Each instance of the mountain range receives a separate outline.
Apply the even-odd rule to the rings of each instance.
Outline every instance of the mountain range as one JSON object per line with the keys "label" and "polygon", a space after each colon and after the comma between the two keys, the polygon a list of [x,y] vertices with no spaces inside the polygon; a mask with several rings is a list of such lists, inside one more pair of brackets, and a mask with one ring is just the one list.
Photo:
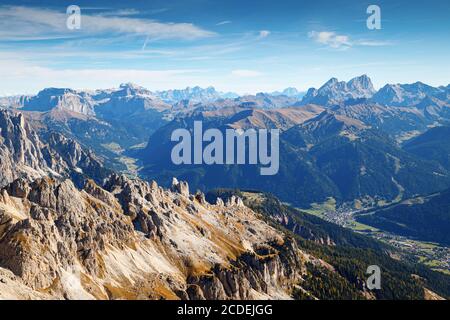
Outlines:
{"label": "mountain range", "polygon": [[[255,95],[244,95],[240,96],[234,93],[223,93],[218,91],[213,87],[204,88],[196,87],[189,87],[181,90],[151,91],[132,83],[126,83],[115,89],[84,91],[62,88],[48,88],[41,91],[36,96],[17,96],[0,98],[0,106],[17,108],[29,111],[49,111],[56,108],[72,111],[88,115],[97,115],[97,109],[108,106],[118,113],[123,106],[130,112],[142,109],[169,110],[178,109],[182,106],[189,109],[200,107],[243,106],[252,106],[260,108],[280,108],[313,104],[330,107],[337,105],[351,105],[361,103],[367,103],[384,106],[413,107],[423,110],[435,108],[440,109],[450,101],[450,85],[446,86],[434,87],[418,82],[411,84],[387,84],[379,90],[375,90],[371,80],[366,74],[355,78],[347,82],[332,78],[318,89],[310,88],[305,94],[292,87],[287,88],[280,92],[264,93],[259,93]],[[110,106],[115,104],[117,108]]]}
{"label": "mountain range", "polygon": [[[197,87],[180,90],[154,91],[129,83],[114,89],[86,91],[52,88],[45,89],[34,95],[0,98],[0,298],[39,299],[406,299],[450,298],[449,276],[421,264],[418,256],[367,236],[367,228],[418,241],[431,241],[443,246],[448,246],[448,190],[450,186],[450,86],[433,87],[422,83],[386,85],[376,92],[369,77],[364,75],[345,82],[333,78],[318,89],[311,88],[304,94],[293,88],[278,92],[240,96]],[[171,162],[172,131],[182,128],[192,131],[194,121],[202,121],[204,129],[280,129],[280,170],[275,176],[260,176],[258,165],[176,165]],[[366,228],[363,235],[311,215],[319,207],[345,217],[351,215]],[[364,283],[366,267],[373,264],[382,265],[386,276],[382,291],[370,291]]]}
{"label": "mountain range", "polygon": [[[406,151],[386,132],[373,129],[369,123],[348,117],[332,110],[324,110],[316,106],[306,106],[302,108],[292,109],[286,108],[279,111],[268,111],[245,109],[237,111],[233,110],[230,116],[226,116],[226,109],[222,109],[218,112],[195,112],[189,117],[183,117],[168,124],[155,132],[150,138],[146,148],[141,151],[140,156],[144,165],[140,171],[140,175],[168,183],[172,174],[188,180],[194,188],[205,190],[224,186],[233,188],[260,189],[263,185],[265,191],[271,192],[283,199],[298,206],[306,206],[315,202],[323,202],[331,196],[340,202],[357,200],[370,202],[385,201],[392,201],[398,197],[437,191],[450,185],[450,175],[447,168],[428,159],[423,159]],[[218,128],[224,132],[228,128],[279,128],[283,131],[280,136],[280,171],[275,177],[259,176],[257,166],[231,165],[227,166],[217,165],[206,166],[198,165],[174,165],[171,161],[171,151],[175,143],[170,140],[171,133],[177,128],[192,128],[193,122],[201,119],[205,129],[211,127]]]}
{"label": "mountain range", "polygon": [[[20,113],[3,110],[0,114],[2,151],[0,155],[3,165],[11,159],[17,164],[1,169],[0,207],[0,297],[6,299],[293,299],[420,299],[450,296],[447,276],[392,259],[387,251],[394,253],[396,249],[314,217],[300,213],[267,194],[254,193],[212,192],[206,196],[202,192],[191,193],[188,183],[173,178],[169,189],[162,188],[155,181],[147,182],[108,171],[77,144],[60,135],[40,136]],[[382,263],[388,276],[383,290],[371,293],[360,279],[365,272],[364,264]],[[359,262],[348,270],[343,260]],[[336,288],[327,292],[320,290],[322,286]],[[410,277],[412,273],[420,275],[422,280]],[[360,249],[367,253],[361,256]],[[328,253],[321,252],[325,247]]]}
{"label": "mountain range", "polygon": [[[193,187],[205,190],[216,187],[236,187],[258,189],[263,185],[265,189],[297,205],[306,205],[332,197],[339,201],[392,201],[398,198],[439,191],[448,184],[449,167],[443,159],[433,159],[408,146],[412,138],[447,124],[450,118],[448,87],[432,87],[419,82],[405,85],[387,85],[376,92],[369,77],[362,75],[345,82],[332,78],[319,89],[310,89],[300,101],[296,98],[298,91],[291,88],[285,90],[286,95],[263,93],[227,98],[211,87],[204,89],[198,87],[160,92],[154,92],[130,83],[121,85],[118,89],[98,90],[90,92],[67,89],[44,89],[37,96],[4,99],[10,102],[10,108],[21,109],[39,131],[55,130],[91,148],[112,168],[129,172],[149,178],[157,178],[167,185],[174,173],[189,181]],[[237,166],[184,167],[171,165],[169,157],[171,148],[170,133],[177,127],[190,128],[195,120],[203,120],[205,127],[230,128],[281,128],[281,173],[269,181],[262,177],[255,176],[257,168]],[[303,189],[312,185],[316,188],[305,194]],[[296,191],[290,193],[291,178]],[[343,180],[342,176],[350,176],[354,180]],[[443,149],[441,158],[447,157]],[[338,166],[340,156],[343,166]]]}

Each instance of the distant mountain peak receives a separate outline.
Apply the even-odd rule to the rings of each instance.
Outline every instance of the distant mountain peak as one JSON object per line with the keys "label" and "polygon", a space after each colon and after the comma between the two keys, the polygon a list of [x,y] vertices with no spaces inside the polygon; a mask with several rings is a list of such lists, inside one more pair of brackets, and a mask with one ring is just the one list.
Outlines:
{"label": "distant mountain peak", "polygon": [[335,84],[339,82],[339,80],[337,78],[333,77],[327,81],[324,86],[329,85]]}
{"label": "distant mountain peak", "polygon": [[357,77],[356,77],[352,79],[347,83],[350,88],[355,89],[363,89],[372,91],[374,94],[375,90],[373,84],[371,80],[368,76],[364,74],[364,75]]}
{"label": "distant mountain peak", "polygon": [[215,101],[222,98],[234,96],[236,95],[230,93],[224,94],[217,91],[214,87],[210,86],[206,88],[203,88],[199,86],[195,86],[193,87],[187,87],[184,89],[174,89],[163,91],[159,91],[154,94],[165,102],[173,104],[186,100],[190,101],[193,103],[206,103]]}
{"label": "distant mountain peak", "polygon": [[411,84],[388,84],[383,87],[373,96],[371,100],[376,103],[384,105],[397,106],[415,106],[419,104],[428,97],[433,97],[441,95],[445,92],[442,88],[436,88],[423,83],[419,81]]}
{"label": "distant mountain peak", "polygon": [[64,88],[48,87],[50,88],[45,88],[38,92],[38,95],[47,95],[45,96],[53,95],[53,96],[66,94],[67,93],[75,93],[76,91],[72,89],[68,88]]}
{"label": "distant mountain peak", "polygon": [[145,89],[145,88],[141,86],[131,82],[127,82],[129,83],[124,83],[120,84],[120,88],[124,88],[137,89]]}
{"label": "distant mountain peak", "polygon": [[343,103],[350,100],[352,101],[362,99],[367,99],[373,96],[375,92],[371,79],[366,74],[358,77],[353,78],[349,82],[341,81],[334,77],[329,80],[321,87],[317,90],[313,88],[309,89],[302,102],[302,104],[306,104],[311,103],[325,106]]}
{"label": "distant mountain peak", "polygon": [[296,98],[300,100],[305,94],[305,92],[300,92],[297,88],[293,87],[288,87],[281,91],[276,91],[269,94],[272,96],[285,96],[291,98]]}
{"label": "distant mountain peak", "polygon": [[138,85],[130,82],[131,83],[125,83],[121,84],[118,91],[116,92],[126,92],[126,95],[153,95],[149,90],[144,87]]}

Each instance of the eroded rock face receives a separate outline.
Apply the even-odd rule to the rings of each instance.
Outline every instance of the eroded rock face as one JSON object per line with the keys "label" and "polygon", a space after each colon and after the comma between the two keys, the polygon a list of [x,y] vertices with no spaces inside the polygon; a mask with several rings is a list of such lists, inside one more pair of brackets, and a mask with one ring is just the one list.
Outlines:
{"label": "eroded rock face", "polygon": [[[11,193],[8,202],[4,201],[0,213],[4,219],[9,218],[17,221],[2,231],[0,245],[1,249],[0,260],[0,265],[12,271],[28,285],[34,289],[50,288],[55,280],[63,278],[63,271],[75,268],[80,264],[92,277],[101,275],[101,261],[96,257],[96,253],[105,250],[108,245],[122,248],[128,244],[134,243],[133,234],[133,229],[130,219],[121,213],[119,205],[103,203],[85,192],[78,191],[70,180],[59,183],[49,178],[41,178],[29,184],[27,193],[20,191],[15,193],[13,188],[7,188]],[[16,212],[20,212],[20,216],[16,216]]]}
{"label": "eroded rock face", "polygon": [[[251,210],[235,199],[228,206],[207,204],[202,193],[190,196],[187,183],[177,181],[170,191],[161,188],[155,182],[149,183],[114,174],[110,176],[102,188],[91,180],[87,181],[83,189],[79,191],[70,180],[59,181],[46,177],[30,182],[25,179],[16,180],[0,191],[0,267],[11,271],[19,283],[33,292],[41,292],[52,298],[86,299],[227,299],[288,298],[294,284],[298,282],[303,272],[303,253],[282,234],[265,223]],[[28,298],[42,298],[39,294]]]}
{"label": "eroded rock face", "polygon": [[29,287],[23,284],[23,282],[9,270],[4,269],[0,268],[0,298],[10,300],[18,299],[23,300],[29,300],[33,299],[38,300],[45,300],[54,299],[51,295],[43,293],[37,292]]}
{"label": "eroded rock face", "polygon": [[247,252],[242,255],[228,267],[218,265],[214,267],[212,275],[204,275],[189,277],[187,286],[196,288],[196,290],[187,290],[190,299],[195,299],[218,300],[232,299],[244,300],[249,299],[269,299],[273,298],[284,299],[290,299],[289,293],[295,283],[297,283],[302,279],[302,275],[305,270],[303,257],[298,254],[299,250],[295,242],[289,241],[281,244],[263,245],[259,247],[253,252]]}
{"label": "eroded rock face", "polygon": [[32,132],[26,124],[23,115],[19,114],[13,114],[7,111],[0,111],[0,175],[0,185],[10,182],[22,175],[30,177],[37,177],[43,174],[41,168],[48,167],[43,153],[44,145],[42,145],[37,135]]}
{"label": "eroded rock face", "polygon": [[0,187],[4,186],[9,183],[19,178],[24,178],[30,181],[46,176],[51,176],[57,178],[72,178],[75,182],[79,182],[79,176],[87,175],[97,181],[104,179],[108,173],[102,166],[100,161],[92,154],[88,151],[83,149],[78,143],[57,133],[53,133],[49,135],[48,141],[43,141],[25,120],[21,113],[12,111],[0,110]]}

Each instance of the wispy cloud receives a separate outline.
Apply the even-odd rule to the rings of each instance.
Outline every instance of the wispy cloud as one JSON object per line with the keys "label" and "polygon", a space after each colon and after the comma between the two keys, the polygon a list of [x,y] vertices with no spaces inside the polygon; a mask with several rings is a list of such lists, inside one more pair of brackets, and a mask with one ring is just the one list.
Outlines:
{"label": "wispy cloud", "polygon": [[148,36],[147,36],[142,47],[142,50],[145,50],[148,42],[149,40]]}
{"label": "wispy cloud", "polygon": [[158,9],[154,9],[149,11],[150,14],[157,14],[169,11],[169,8],[160,8]]}
{"label": "wispy cloud", "polygon": [[[111,16],[129,16],[138,15],[140,12],[138,10],[134,9],[123,9],[119,10],[116,10],[104,12],[97,14],[100,16],[106,17]],[[82,11],[85,8],[81,8]]]}
{"label": "wispy cloud", "polygon": [[262,75],[262,73],[258,71],[252,70],[242,69],[238,69],[240,70],[234,70],[230,73],[234,76],[241,77],[257,77]]}
{"label": "wispy cloud", "polygon": [[117,12],[111,15],[93,14],[85,14],[82,9],[81,24],[81,30],[72,31],[67,29],[66,24],[67,15],[65,13],[52,10],[14,6],[4,6],[0,8],[0,37],[4,40],[13,39],[11,40],[34,38],[37,36],[52,36],[59,37],[62,35],[75,35],[118,34],[143,35],[153,39],[185,39],[190,40],[204,38],[212,36],[216,34],[190,23],[165,23],[152,20],[133,18],[129,16],[136,13],[132,11],[127,11]]}
{"label": "wispy cloud", "polygon": [[230,24],[233,22],[229,20],[226,20],[224,21],[219,22],[215,25],[218,26],[224,25],[228,24]]}
{"label": "wispy cloud", "polygon": [[310,31],[312,32],[309,32],[308,36],[316,42],[330,47],[336,49],[343,49],[348,48],[352,46],[352,44],[349,37],[345,35],[341,35],[334,33],[336,32],[324,31],[320,32],[314,31]]}
{"label": "wispy cloud", "polygon": [[377,47],[384,46],[390,46],[395,44],[391,41],[386,41],[368,40],[359,40],[355,43],[358,45],[363,46]]}
{"label": "wispy cloud", "polygon": [[375,47],[393,45],[392,41],[369,40],[365,39],[351,39],[349,35],[338,34],[332,31],[323,31],[319,32],[315,31],[308,32],[308,37],[312,39],[316,42],[334,49],[344,50],[354,46],[364,46]]}

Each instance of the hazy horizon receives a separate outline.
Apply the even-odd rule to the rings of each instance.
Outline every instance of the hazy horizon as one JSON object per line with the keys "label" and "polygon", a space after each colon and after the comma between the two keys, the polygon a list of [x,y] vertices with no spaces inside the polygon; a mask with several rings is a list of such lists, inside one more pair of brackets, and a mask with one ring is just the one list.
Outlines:
{"label": "hazy horizon", "polygon": [[[239,92],[227,90],[223,90],[212,85],[202,86],[196,84],[185,87],[178,87],[170,88],[159,90],[154,90],[138,83],[132,82],[123,82],[111,87],[97,88],[58,87],[52,86],[48,87],[44,87],[35,92],[21,92],[10,94],[4,95],[0,95],[0,97],[7,97],[25,95],[37,95],[41,90],[50,88],[61,89],[70,89],[78,91],[90,91],[116,89],[120,88],[121,85],[125,85],[129,83],[145,88],[152,92],[174,90],[185,90],[185,89],[198,87],[204,89],[211,87],[217,91],[223,93],[234,93],[240,96],[251,95],[255,95],[259,93],[268,93],[268,94],[276,92],[280,93],[284,90],[289,88],[293,88],[297,89],[301,93],[306,93],[308,89],[312,88],[314,87],[310,86],[305,89],[300,89],[294,86],[288,86],[274,90],[269,92],[265,91],[243,92]],[[391,84],[392,85],[399,84],[401,83],[391,83],[387,82],[380,87],[374,86],[375,90],[379,90],[385,85]],[[348,79],[338,79],[339,81],[343,81],[347,82],[350,80],[360,76],[355,76]],[[418,80],[405,83],[400,84],[412,84],[419,82],[425,82]],[[450,83],[434,86],[437,87],[445,87],[450,85]],[[337,77],[330,76],[327,80],[322,83],[322,85],[326,83],[329,80]],[[373,79],[368,75],[368,76],[373,82]],[[313,88],[319,89],[320,86]],[[424,84],[430,85],[426,83]]]}
{"label": "hazy horizon", "polygon": [[[95,7],[87,0],[74,2],[50,0],[38,1],[20,1],[0,0],[0,74],[5,80],[0,91],[0,96],[23,94],[34,94],[44,87],[64,87],[82,89],[112,88],[121,83],[134,82],[153,91],[196,86],[205,87],[212,86],[221,91],[241,94],[278,91],[291,86],[303,92],[312,87],[319,87],[332,76],[345,81],[362,74],[369,74],[377,89],[388,83],[412,83],[419,81],[435,86],[446,85],[450,71],[448,60],[450,23],[448,16],[450,5],[448,1],[435,0],[422,3],[403,1],[377,1],[381,11],[381,30],[369,30],[366,24],[369,1],[362,1],[357,4],[344,0],[333,2],[319,0],[312,3],[288,0],[275,3],[266,0],[241,2],[233,0],[222,3],[205,0],[137,1],[131,4],[97,0]],[[67,6],[77,4],[81,9],[81,28],[74,30],[67,29]]]}

